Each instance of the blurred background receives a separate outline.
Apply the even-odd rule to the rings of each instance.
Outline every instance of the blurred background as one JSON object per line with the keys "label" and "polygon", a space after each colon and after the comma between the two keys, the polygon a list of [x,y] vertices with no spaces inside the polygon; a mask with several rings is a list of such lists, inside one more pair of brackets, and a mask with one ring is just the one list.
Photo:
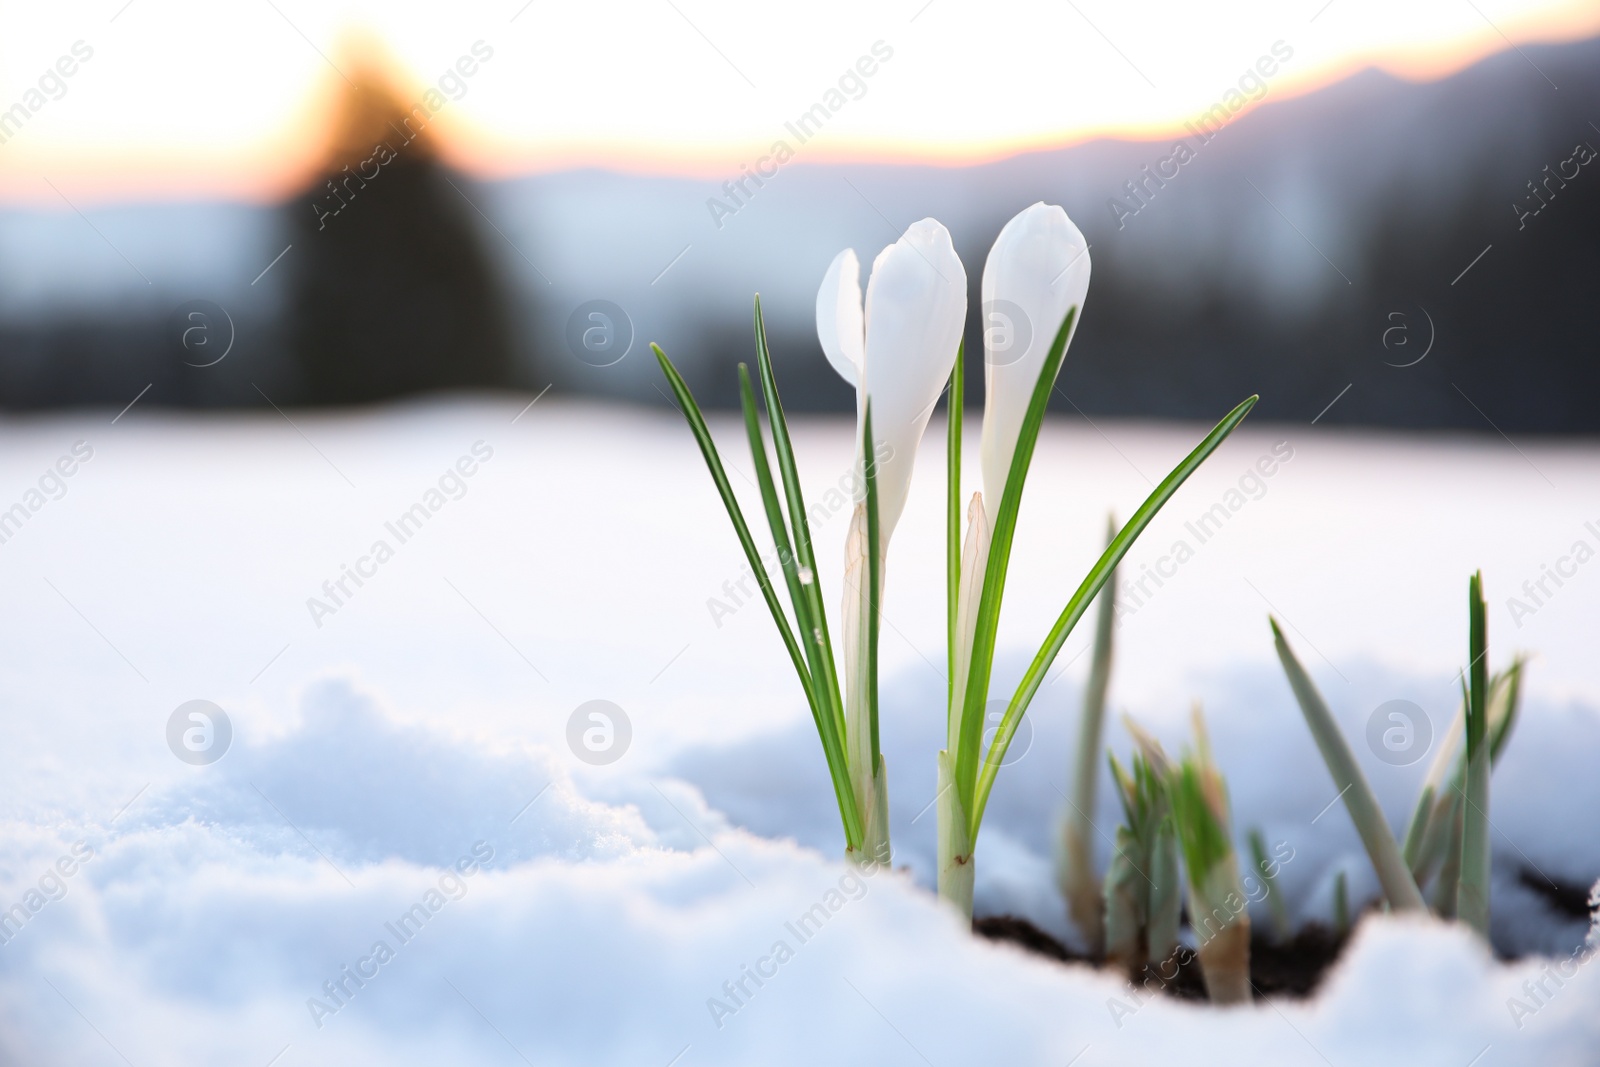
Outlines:
{"label": "blurred background", "polygon": [[647,342],[660,341],[708,405],[734,402],[732,364],[749,357],[751,296],[761,291],[791,408],[849,411],[851,395],[821,360],[812,322],[816,285],[833,254],[850,245],[868,260],[921,216],[946,223],[969,270],[971,346],[986,326],[978,292],[983,257],[1003,221],[1036,199],[1063,204],[1091,242],[1095,280],[1056,404],[1065,413],[1213,419],[1249,391],[1263,394],[1258,419],[1514,433],[1583,434],[1600,430],[1594,311],[1600,266],[1600,4],[1560,0],[1384,5],[1345,0],[1229,5],[997,4],[980,12],[935,0],[783,10],[692,0],[571,8],[534,0],[440,6],[262,1],[224,5],[114,0],[0,8],[0,403],[12,412],[77,407],[223,408],[359,404],[446,390],[521,390],[666,405]]}

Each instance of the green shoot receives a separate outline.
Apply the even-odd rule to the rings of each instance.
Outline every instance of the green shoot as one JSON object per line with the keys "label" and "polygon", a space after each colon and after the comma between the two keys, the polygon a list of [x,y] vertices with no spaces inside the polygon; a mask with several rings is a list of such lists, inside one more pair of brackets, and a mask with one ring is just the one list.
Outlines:
{"label": "green shoot", "polygon": [[1513,730],[1519,715],[1521,692],[1521,674],[1526,660],[1520,656],[1514,659],[1510,667],[1496,675],[1489,685],[1489,711],[1487,725],[1490,737],[1491,767],[1497,764]]}
{"label": "green shoot", "polygon": [[1251,829],[1248,838],[1257,876],[1262,880],[1273,924],[1273,938],[1278,941],[1287,941],[1293,934],[1285,900],[1279,888],[1272,864],[1267,857],[1264,839],[1259,829]]}
{"label": "green shoot", "polygon": [[1223,1004],[1248,1002],[1251,994],[1249,965],[1250,923],[1245,895],[1233,846],[1226,784],[1213,761],[1202,717],[1197,706],[1193,715],[1197,750],[1187,754],[1168,776],[1167,791],[1187,877],[1191,925],[1199,943],[1197,951],[1208,993],[1213,1002]]}
{"label": "green shoot", "polygon": [[809,629],[805,597],[800,584],[797,562],[789,539],[787,528],[776,493],[768,461],[753,390],[747,365],[741,362],[738,367],[742,411],[764,509],[799,627],[803,631]]}
{"label": "green shoot", "polygon": [[1278,656],[1312,734],[1373,864],[1390,907],[1397,911],[1421,911],[1425,904],[1378,802],[1337,724],[1311,679],[1289,647],[1275,619],[1270,619]]}
{"label": "green shoot", "polygon": [[1464,814],[1463,793],[1454,791],[1446,797],[1443,811],[1440,817],[1442,864],[1431,893],[1433,909],[1441,918],[1450,919],[1458,917],[1459,884],[1461,868]]}
{"label": "green shoot", "polygon": [[1433,813],[1436,785],[1425,782],[1419,794],[1418,801],[1408,828],[1402,848],[1402,856],[1419,887],[1425,880],[1423,868],[1419,862]]}
{"label": "green shoot", "polygon": [[[1099,935],[1105,927],[1103,910],[1106,898],[1098,885],[1093,862],[1094,818],[1098,781],[1098,760],[1094,757],[1100,748],[1112,658],[1115,615],[1116,570],[1100,593],[1091,665],[1080,718],[1076,765],[1073,776],[1071,810],[1065,813],[1062,853],[1061,887],[1072,919],[1090,946],[1091,955],[1100,955]],[[1107,542],[1113,541],[1117,531],[1114,518],[1108,517]]]}
{"label": "green shoot", "polygon": [[1491,745],[1488,724],[1488,692],[1486,610],[1482,590],[1482,575],[1480,571],[1469,580],[1469,669],[1470,683],[1466,725],[1466,747],[1467,769],[1462,828],[1460,870],[1456,908],[1458,917],[1486,940],[1488,935],[1490,858],[1488,831],[1489,786],[1491,762]]}
{"label": "green shoot", "polygon": [[[1405,857],[1419,886],[1426,884],[1452,839],[1459,850],[1459,836],[1453,836],[1456,808],[1465,789],[1467,761],[1459,746],[1466,719],[1467,694],[1463,693],[1462,703],[1437,751],[1426,778],[1407,835]],[[1519,716],[1521,673],[1526,661],[1519,657],[1505,670],[1495,674],[1489,684],[1488,730],[1490,737],[1491,769],[1497,765]],[[1454,915],[1454,880],[1448,890],[1448,913]],[[1452,766],[1455,772],[1448,782],[1444,778]]]}
{"label": "green shoot", "polygon": [[1407,832],[1403,855],[1420,888],[1437,858],[1443,824],[1437,816],[1442,812],[1448,798],[1445,778],[1456,756],[1465,717],[1459,714],[1452,718],[1450,727],[1440,741],[1426,776]]}
{"label": "green shoot", "polygon": [[1165,960],[1177,943],[1182,897],[1178,871],[1177,845],[1165,789],[1165,761],[1153,765],[1142,753],[1135,753],[1131,777],[1111,755],[1109,761],[1125,819],[1116,836],[1116,848],[1103,884],[1106,959],[1126,971],[1131,980],[1137,981],[1148,964]]}

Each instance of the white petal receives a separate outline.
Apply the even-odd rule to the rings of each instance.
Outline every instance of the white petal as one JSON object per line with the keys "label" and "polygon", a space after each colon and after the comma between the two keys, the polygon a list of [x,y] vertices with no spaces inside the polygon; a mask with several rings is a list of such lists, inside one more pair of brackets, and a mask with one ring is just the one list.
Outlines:
{"label": "white petal", "polygon": [[858,387],[864,348],[864,322],[859,261],[853,249],[846,249],[837,255],[828,268],[818,293],[816,312],[818,337],[827,359],[841,377],[853,387]]}
{"label": "white petal", "polygon": [[866,294],[865,394],[871,401],[878,488],[881,540],[886,545],[904,507],[917,448],[933,409],[951,374],[966,314],[966,273],[954,250],[948,230],[931,218],[913,224],[897,242],[884,250],[875,261]]}
{"label": "white petal", "polygon": [[1010,220],[998,236],[987,259],[981,289],[984,322],[986,401],[981,447],[985,499],[998,509],[1024,417],[1050,348],[1070,307],[1079,308],[1079,322],[1090,277],[1090,259],[1085,239],[1061,207],[1038,202]]}

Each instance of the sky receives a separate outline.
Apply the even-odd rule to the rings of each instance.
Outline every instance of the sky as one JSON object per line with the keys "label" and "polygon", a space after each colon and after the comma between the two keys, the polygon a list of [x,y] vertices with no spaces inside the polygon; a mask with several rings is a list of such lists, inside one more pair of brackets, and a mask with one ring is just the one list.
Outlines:
{"label": "sky", "polygon": [[[601,5],[515,0],[450,5],[296,0],[96,0],[92,4],[0,4],[0,114],[26,112],[21,128],[0,130],[0,202],[184,199],[198,196],[267,200],[281,196],[305,177],[319,156],[332,99],[355,70],[357,53],[386,56],[395,81],[411,100],[437,88],[431,125],[453,162],[485,177],[593,166],[635,172],[736,177],[784,141],[797,157],[816,162],[875,160],[963,164],[1103,137],[1163,137],[1242,86],[1251,106],[1303,94],[1371,65],[1412,80],[1438,78],[1503,49],[1600,34],[1600,5],[1582,0],[1293,0],[1247,0],[1216,8],[1182,2],[897,0],[893,4],[824,0],[804,5],[754,5],[727,0],[639,0]],[[788,126],[819,103],[828,119],[802,141]]]}

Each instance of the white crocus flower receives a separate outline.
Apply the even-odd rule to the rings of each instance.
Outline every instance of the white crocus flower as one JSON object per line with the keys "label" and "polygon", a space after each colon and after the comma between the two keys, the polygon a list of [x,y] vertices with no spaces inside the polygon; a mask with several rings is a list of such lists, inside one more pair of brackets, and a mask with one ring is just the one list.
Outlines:
{"label": "white crocus flower", "polygon": [[981,446],[984,496],[990,516],[998,509],[1024,418],[1048,353],[1070,307],[1079,308],[1073,330],[1079,321],[1090,278],[1090,259],[1085,238],[1061,207],[1039,202],[1019,213],[1001,230],[986,260],[981,289],[985,331],[985,371],[986,397]]}
{"label": "white crocus flower", "polygon": [[830,363],[857,391],[859,444],[867,399],[871,400],[881,538],[886,544],[904,508],[918,444],[952,370],[966,314],[966,275],[945,227],[931,218],[913,224],[899,240],[882,251],[874,262],[863,305],[856,252],[847,248],[831,262],[817,297],[818,338]]}
{"label": "white crocus flower", "polygon": [[[870,443],[878,501],[878,571],[880,588],[889,539],[905,507],[917,449],[933,409],[952,372],[966,314],[966,275],[945,227],[931,218],[913,224],[897,242],[884,249],[874,262],[863,306],[858,259],[853,250],[844,250],[831,262],[817,297],[818,338],[830,363],[857,391],[856,469],[862,474],[866,410],[870,401],[873,439]],[[886,863],[888,840],[886,789],[881,766],[871,767],[871,714],[866,677],[867,541],[864,479],[857,477],[858,498],[846,547],[844,622],[847,753],[866,826],[866,858]]]}

